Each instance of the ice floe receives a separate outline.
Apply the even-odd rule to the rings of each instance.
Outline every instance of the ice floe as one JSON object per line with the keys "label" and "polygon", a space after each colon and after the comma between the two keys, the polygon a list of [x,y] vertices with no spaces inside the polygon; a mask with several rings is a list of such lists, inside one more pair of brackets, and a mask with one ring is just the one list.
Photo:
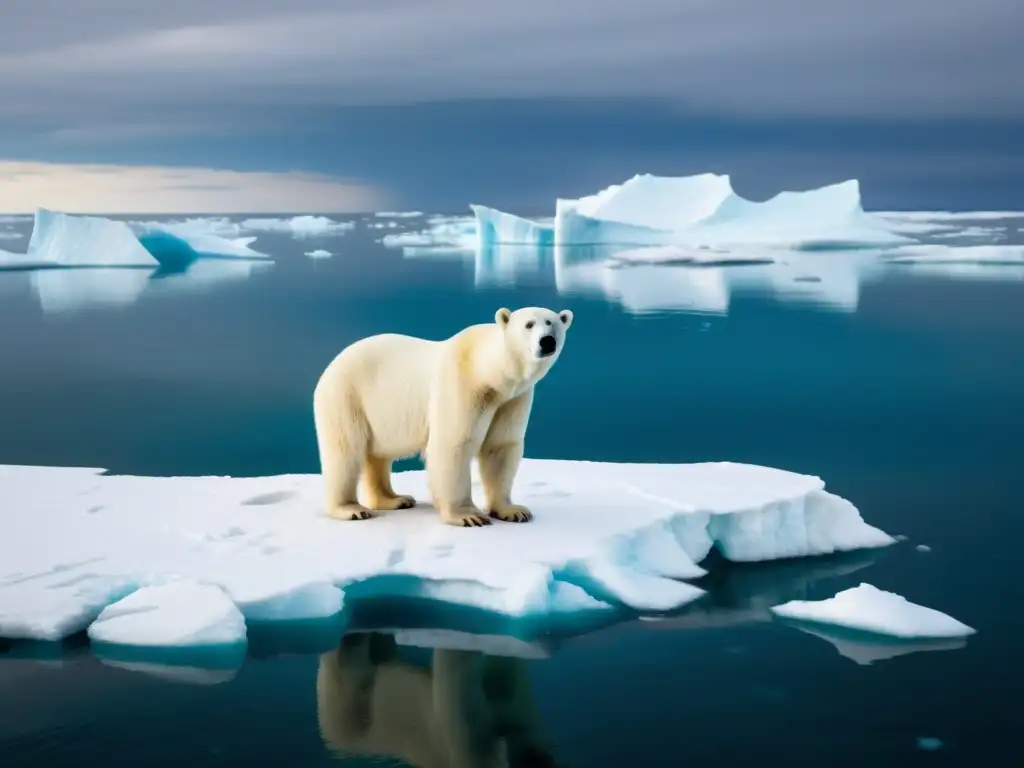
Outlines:
{"label": "ice floe", "polygon": [[105,607],[88,628],[88,637],[95,643],[143,647],[206,648],[244,643],[246,638],[245,620],[236,606],[218,586],[200,584],[187,579],[141,588],[122,599]]}
{"label": "ice floe", "polygon": [[862,582],[859,586],[845,590],[826,600],[814,601],[795,600],[772,608],[772,612],[781,618],[893,637],[905,640],[925,640],[963,638],[974,634],[976,630],[939,611],[916,604],[897,594],[879,589]]}
{"label": "ice floe", "polygon": [[322,249],[316,249],[305,253],[306,256],[312,258],[317,259],[330,258],[333,254],[329,251]]}
{"label": "ice floe", "polygon": [[[864,522],[854,505],[824,490],[821,479],[764,467],[739,464],[640,465],[526,459],[517,478],[517,497],[534,509],[537,518],[528,525],[500,524],[473,530],[444,526],[430,507],[390,513],[370,521],[340,522],[322,516],[320,477],[313,475],[254,478],[109,476],[95,469],[0,466],[0,497],[5,498],[6,529],[18,533],[0,540],[0,636],[55,640],[88,628],[107,607],[145,587],[162,587],[170,579],[186,579],[222,590],[248,622],[282,622],[333,617],[341,611],[344,599],[382,596],[426,598],[516,617],[552,617],[622,609],[669,610],[699,598],[704,591],[682,580],[705,574],[699,563],[715,548],[729,560],[749,562],[889,546],[894,539]],[[395,491],[427,498],[424,472],[395,474]]]}

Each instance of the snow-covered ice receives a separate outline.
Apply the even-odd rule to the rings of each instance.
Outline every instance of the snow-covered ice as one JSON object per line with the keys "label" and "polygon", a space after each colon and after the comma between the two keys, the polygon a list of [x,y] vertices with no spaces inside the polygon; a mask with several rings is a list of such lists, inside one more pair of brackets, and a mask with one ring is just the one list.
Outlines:
{"label": "snow-covered ice", "polygon": [[931,639],[964,638],[976,633],[974,629],[939,611],[912,603],[901,596],[862,582],[859,586],[843,591],[828,599],[817,601],[792,601],[772,608],[773,613],[782,618],[813,623],[905,639]]}
{"label": "snow-covered ice", "polygon": [[332,252],[322,249],[316,249],[305,253],[306,256],[311,258],[318,259],[328,258],[332,256]]}
{"label": "snow-covered ice", "polygon": [[783,191],[763,202],[752,202],[735,193],[728,175],[702,174],[684,177],[665,177],[642,174],[580,199],[556,199],[554,222],[549,225],[481,206],[472,206],[478,222],[479,243],[536,243],[549,240],[558,245],[588,244],[720,246],[751,244],[810,249],[836,249],[897,244],[912,241],[888,227],[885,219],[864,212],[861,203],[859,184],[856,179],[802,192]]}
{"label": "snow-covered ice", "polygon": [[335,235],[349,231],[355,227],[355,223],[351,221],[339,222],[323,216],[301,215],[287,219],[273,218],[252,218],[243,220],[240,224],[241,229],[252,231],[275,232],[284,232],[289,233],[294,237],[313,237]]}
{"label": "snow-covered ice", "polygon": [[220,587],[182,580],[141,588],[105,608],[88,628],[88,637],[95,643],[144,647],[203,648],[244,644],[246,637],[246,624],[241,612]]}
{"label": "snow-covered ice", "polygon": [[[387,595],[429,598],[517,617],[551,617],[625,606],[640,610],[667,610],[697,599],[703,590],[679,580],[704,575],[698,563],[715,547],[733,561],[755,561],[888,546],[894,539],[864,522],[854,505],[825,491],[820,478],[744,464],[638,465],[526,459],[517,477],[517,497],[534,509],[537,518],[528,525],[497,524],[481,529],[459,529],[441,524],[432,508],[392,512],[370,521],[338,522],[322,515],[320,477],[314,475],[253,478],[109,476],[96,469],[0,466],[0,493],[13,535],[0,538],[0,636],[55,640],[89,627],[105,608],[145,586],[161,586],[172,577],[220,587],[248,621],[284,621],[330,617],[341,611],[344,590],[352,597]],[[396,474],[395,491],[427,499],[423,471]]]}

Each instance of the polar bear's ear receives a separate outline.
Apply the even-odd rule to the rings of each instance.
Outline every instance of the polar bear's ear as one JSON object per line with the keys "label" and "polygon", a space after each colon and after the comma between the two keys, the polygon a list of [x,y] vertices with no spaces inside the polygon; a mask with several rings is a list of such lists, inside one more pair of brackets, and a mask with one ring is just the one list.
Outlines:
{"label": "polar bear's ear", "polygon": [[500,308],[495,315],[495,321],[498,326],[503,329],[507,326],[511,316],[511,311],[506,308]]}
{"label": "polar bear's ear", "polygon": [[565,327],[567,330],[571,325],[573,321],[573,314],[571,310],[564,310],[559,313],[559,318]]}

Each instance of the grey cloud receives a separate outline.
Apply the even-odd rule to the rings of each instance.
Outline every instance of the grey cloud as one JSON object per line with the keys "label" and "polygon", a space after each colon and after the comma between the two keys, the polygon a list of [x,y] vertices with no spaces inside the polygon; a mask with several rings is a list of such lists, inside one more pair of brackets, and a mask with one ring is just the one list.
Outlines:
{"label": "grey cloud", "polygon": [[1024,102],[1018,73],[1024,69],[1024,48],[1017,39],[1024,17],[1020,0],[598,0],[574,3],[531,0],[488,4],[473,0],[293,0],[288,5],[272,0],[191,0],[145,4],[130,0],[20,0],[0,8],[0,120],[72,120],[112,113],[143,126],[201,110],[237,107],[399,103],[480,97],[647,96],[668,98],[688,109],[721,113],[787,116],[849,116],[1023,117]]}

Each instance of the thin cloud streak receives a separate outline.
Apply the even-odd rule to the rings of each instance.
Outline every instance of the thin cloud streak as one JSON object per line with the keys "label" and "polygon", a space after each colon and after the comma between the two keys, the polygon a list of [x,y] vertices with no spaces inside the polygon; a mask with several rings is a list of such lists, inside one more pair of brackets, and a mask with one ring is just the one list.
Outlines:
{"label": "thin cloud streak", "polygon": [[0,161],[0,213],[29,213],[40,207],[79,213],[167,214],[186,213],[276,213],[290,211],[308,213],[341,213],[374,211],[386,206],[389,197],[371,186],[309,173],[241,172],[191,167],[132,166]]}

